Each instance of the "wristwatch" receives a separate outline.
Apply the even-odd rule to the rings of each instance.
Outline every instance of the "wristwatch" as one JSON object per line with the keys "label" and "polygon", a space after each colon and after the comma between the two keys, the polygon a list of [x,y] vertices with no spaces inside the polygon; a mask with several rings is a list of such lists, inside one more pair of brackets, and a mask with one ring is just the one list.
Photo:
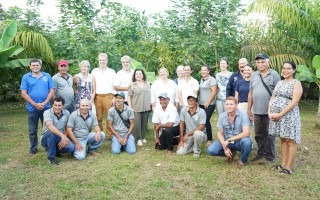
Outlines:
{"label": "wristwatch", "polygon": [[228,142],[231,143],[233,141],[230,139],[228,139]]}

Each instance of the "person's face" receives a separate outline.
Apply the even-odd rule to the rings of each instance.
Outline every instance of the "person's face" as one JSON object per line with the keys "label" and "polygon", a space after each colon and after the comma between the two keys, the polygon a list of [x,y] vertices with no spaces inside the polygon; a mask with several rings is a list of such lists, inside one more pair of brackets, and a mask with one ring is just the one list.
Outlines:
{"label": "person's face", "polygon": [[142,71],[136,71],[135,75],[135,79],[138,81],[144,80],[143,79],[143,75]]}
{"label": "person's face", "polygon": [[89,101],[87,100],[82,100],[80,103],[80,113],[84,115],[87,114],[88,114],[90,108]]}
{"label": "person's face", "polygon": [[244,61],[246,60],[239,60],[238,64],[239,70],[239,71],[243,72],[244,68],[247,63],[247,62]]}
{"label": "person's face", "polygon": [[131,62],[127,59],[123,59],[122,64],[123,70],[128,71],[130,71]]}
{"label": "person's face", "polygon": [[99,59],[99,65],[103,67],[107,66],[108,63],[108,59],[104,56],[100,56]]}
{"label": "person's face", "polygon": [[29,66],[31,71],[36,74],[39,73],[40,73],[41,69],[41,64],[38,62],[32,62]]}
{"label": "person's face", "polygon": [[54,101],[52,106],[53,108],[54,113],[56,114],[60,114],[64,107],[64,106],[61,101]]}
{"label": "person's face", "polygon": [[228,113],[230,113],[236,111],[237,107],[237,104],[232,100],[226,100],[225,104],[225,108]]}
{"label": "person's face", "polygon": [[159,75],[161,79],[167,79],[168,78],[168,74],[166,70],[164,69],[162,69],[159,71]]}
{"label": "person's face", "polygon": [[244,78],[250,78],[253,72],[252,68],[248,66],[245,66],[243,69],[243,74]]}
{"label": "person's face", "polygon": [[68,65],[60,65],[59,67],[58,65],[58,69],[60,73],[61,74],[67,74],[69,68]]}
{"label": "person's face", "polygon": [[184,73],[185,77],[189,77],[191,75],[192,71],[190,66],[185,66],[184,69]]}
{"label": "person's face", "polygon": [[225,60],[221,60],[220,63],[220,67],[221,71],[227,70],[228,66],[227,62]]}
{"label": "person's face", "polygon": [[160,105],[163,107],[161,108],[166,108],[170,100],[171,99],[167,98],[160,97],[159,99]]}
{"label": "person's face", "polygon": [[193,98],[189,98],[188,100],[187,98],[187,101],[189,108],[195,108],[197,104],[197,100]]}
{"label": "person's face", "polygon": [[116,106],[120,106],[124,104],[124,100],[123,97],[122,97],[119,95],[118,94],[115,98]]}
{"label": "person's face", "polygon": [[184,76],[184,70],[183,69],[179,69],[175,72],[177,73],[177,77],[180,78]]}
{"label": "person's face", "polygon": [[81,73],[86,74],[89,72],[89,67],[86,65],[81,65],[80,67]]}
{"label": "person's face", "polygon": [[208,76],[210,72],[207,67],[202,67],[201,70],[201,76],[204,78]]}
{"label": "person's face", "polygon": [[256,64],[259,71],[264,71],[268,69],[269,65],[270,64],[266,61],[268,60],[262,59],[258,59],[257,61],[256,59]]}
{"label": "person's face", "polygon": [[293,77],[296,70],[294,69],[293,68],[291,64],[287,63],[285,63],[282,68],[281,74],[284,79]]}

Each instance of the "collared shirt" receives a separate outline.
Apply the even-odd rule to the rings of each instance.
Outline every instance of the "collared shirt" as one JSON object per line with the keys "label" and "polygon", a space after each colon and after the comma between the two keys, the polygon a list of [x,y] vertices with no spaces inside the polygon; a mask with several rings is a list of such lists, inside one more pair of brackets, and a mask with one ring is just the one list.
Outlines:
{"label": "collared shirt", "polygon": [[64,78],[59,72],[53,76],[52,79],[54,82],[56,89],[56,96],[59,97],[63,97],[65,101],[65,107],[67,107],[74,103],[74,99],[73,80],[72,76],[69,74],[67,74],[67,78]]}
{"label": "collared shirt", "polygon": [[72,128],[73,133],[77,139],[83,139],[87,138],[88,134],[91,132],[92,128],[98,126],[98,122],[96,116],[90,112],[88,114],[86,118],[84,119],[80,113],[80,111],[79,109],[70,114],[69,119],[67,125],[68,128]]}
{"label": "collared shirt", "polygon": [[[204,105],[210,97],[212,92],[211,88],[214,86],[217,86],[217,82],[215,78],[209,75],[207,78],[203,79],[202,78],[200,82],[199,97],[199,103],[200,105]],[[211,105],[213,105],[215,103],[215,99],[214,98],[210,104]]]}
{"label": "collared shirt", "polygon": [[181,90],[182,94],[182,98],[185,106],[187,106],[188,105],[187,101],[187,97],[190,95],[194,95],[194,91],[197,90],[198,92],[199,88],[199,84],[197,80],[192,77],[191,78],[188,82],[184,79],[181,80],[178,84],[178,89],[179,93]]}
{"label": "collared shirt", "polygon": [[[195,113],[191,115],[189,111],[189,107],[187,106],[182,108],[180,116],[180,121],[183,121],[185,124],[185,132],[188,132],[194,130],[203,124],[204,126],[206,123],[206,115],[205,111],[198,106],[197,105],[196,111]],[[202,132],[206,132],[205,130]]]}
{"label": "collared shirt", "polygon": [[161,79],[160,78],[153,82],[153,83],[151,87],[151,103],[156,103],[156,106],[160,105],[159,98],[158,98],[161,93],[165,93],[165,91],[170,99],[170,103],[173,104],[174,104],[175,100],[176,100],[178,88],[176,84],[172,80],[168,79],[168,80],[166,83]]}
{"label": "collared shirt", "polygon": [[[113,127],[118,134],[122,135],[127,134],[128,130],[129,130],[124,124],[117,111],[115,106],[114,106],[110,108],[108,112],[108,121],[112,121]],[[133,120],[134,118],[134,113],[131,107],[128,106],[124,104],[124,105],[123,109],[121,113],[121,117],[126,121]]]}
{"label": "collared shirt", "polygon": [[107,67],[105,70],[101,70],[98,66],[98,68],[94,68],[91,73],[95,78],[96,84],[96,94],[114,94],[114,87],[113,82],[114,84],[114,79],[116,75],[115,71],[112,69]]}
{"label": "collared shirt", "polygon": [[220,131],[221,129],[223,130],[224,138],[227,139],[239,134],[243,132],[243,127],[248,126],[250,126],[250,122],[247,113],[245,113],[237,109],[236,111],[236,115],[233,123],[230,123],[229,120],[227,111],[224,112],[219,116],[217,124],[217,127]]}
{"label": "collared shirt", "polygon": [[[37,77],[32,76],[32,75],[31,71],[23,76],[21,83],[20,90],[26,90],[31,99],[36,103],[41,103],[45,101],[51,89],[55,88],[55,86],[50,75],[48,73],[42,72],[41,76],[37,78]],[[28,102],[27,101],[26,106],[26,107],[29,112],[35,112],[36,108]],[[50,102],[49,102],[45,105],[44,110],[50,108]]]}
{"label": "collared shirt", "polygon": [[[128,87],[132,82],[133,74],[134,72],[131,68],[129,73],[126,71],[122,69],[119,71],[118,71],[115,77],[114,82],[114,86],[124,87]],[[127,100],[128,91],[120,91],[123,92],[125,95],[125,100]]]}
{"label": "collared shirt", "polygon": [[243,77],[240,71],[236,72],[234,72],[229,79],[226,89],[226,97],[233,96],[235,96],[235,92],[237,83],[238,81],[243,80]]}
{"label": "collared shirt", "polygon": [[47,122],[51,121],[54,127],[55,126],[60,132],[64,133],[66,125],[67,125],[68,119],[70,114],[68,110],[64,110],[64,109],[60,112],[62,112],[59,118],[54,112],[52,107],[51,109],[46,110],[43,115],[43,121],[42,136],[46,131],[47,133],[48,129],[46,123]]}
{"label": "collared shirt", "polygon": [[164,124],[170,122],[172,122],[174,127],[178,125],[179,125],[180,121],[178,113],[176,107],[172,104],[169,103],[164,111],[161,105],[157,105],[154,110],[152,117],[152,121],[153,123]]}
{"label": "collared shirt", "polygon": [[137,112],[143,112],[150,111],[151,109],[151,100],[150,85],[145,81],[143,86],[142,88],[135,82],[131,85],[133,86],[129,88],[128,95],[129,96],[131,97],[131,105],[133,109]]}

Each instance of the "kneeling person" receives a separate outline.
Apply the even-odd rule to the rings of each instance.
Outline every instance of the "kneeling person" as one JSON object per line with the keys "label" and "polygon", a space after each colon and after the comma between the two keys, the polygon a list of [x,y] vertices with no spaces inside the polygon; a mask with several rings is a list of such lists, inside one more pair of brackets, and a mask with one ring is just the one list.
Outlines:
{"label": "kneeling person", "polygon": [[[159,95],[160,105],[157,105],[154,110],[152,121],[154,124],[154,128],[156,133],[156,137],[155,144],[157,149],[162,150],[167,149],[167,154],[170,155],[173,153],[173,146],[178,144],[178,140],[177,138],[179,135],[179,122],[180,122],[178,113],[176,107],[172,104],[170,103],[170,99],[167,94],[168,93],[163,93]],[[161,136],[160,134],[161,131]]]}
{"label": "kneeling person", "polygon": [[52,108],[45,111],[43,115],[44,117],[43,124],[43,128],[41,140],[41,145],[45,148],[47,152],[47,156],[49,164],[54,164],[58,165],[60,163],[56,159],[56,155],[60,153],[69,153],[73,152],[75,148],[68,138],[65,130],[70,113],[64,109],[64,105],[65,101],[62,97],[57,97],[53,99],[53,103]]}
{"label": "kneeling person", "polygon": [[110,108],[108,112],[108,125],[113,135],[112,138],[112,153],[115,154],[120,154],[121,150],[123,146],[127,153],[131,154],[135,154],[136,152],[135,140],[132,134],[132,132],[134,125],[134,113],[132,108],[124,104],[125,96],[124,92],[119,92],[121,93],[115,94],[115,106]]}
{"label": "kneeling person", "polygon": [[244,166],[248,159],[250,153],[252,149],[252,141],[250,137],[250,122],[247,114],[237,109],[237,100],[231,96],[226,99],[225,106],[226,111],[220,115],[217,123],[218,131],[217,136],[218,140],[214,141],[207,149],[208,154],[214,156],[224,156],[224,155],[228,157],[228,162],[231,163],[237,150],[241,152],[240,159],[238,162],[238,167],[240,168]]}
{"label": "kneeling person", "polygon": [[[103,143],[105,137],[105,133],[101,132],[98,123],[97,119],[95,115],[91,113],[90,108],[90,101],[87,99],[82,99],[80,102],[80,108],[72,113],[69,118],[67,125],[67,132],[69,137],[75,145],[74,157],[79,160],[85,159],[86,155],[86,146],[89,144],[88,153],[92,155],[99,155],[96,151]],[[94,128],[95,132],[91,132],[92,128]]]}

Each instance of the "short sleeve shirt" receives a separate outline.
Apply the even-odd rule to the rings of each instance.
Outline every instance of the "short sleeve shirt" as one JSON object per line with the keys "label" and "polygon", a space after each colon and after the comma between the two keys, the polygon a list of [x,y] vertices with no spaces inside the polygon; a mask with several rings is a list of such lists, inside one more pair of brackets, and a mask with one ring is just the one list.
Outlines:
{"label": "short sleeve shirt", "polygon": [[113,94],[114,92],[114,79],[116,75],[115,71],[112,69],[107,67],[104,71],[99,68],[96,68],[92,70],[91,75],[95,78],[96,84],[96,94]]}
{"label": "short sleeve shirt", "polygon": [[[129,73],[122,69],[119,71],[118,71],[115,77],[114,82],[114,86],[125,87],[127,87],[132,83],[133,71],[132,69]],[[128,91],[120,91],[123,92],[125,95],[125,100],[127,99]]]}
{"label": "short sleeve shirt", "polygon": [[[208,78],[203,79],[202,78],[200,82],[199,97],[199,103],[200,105],[204,105],[210,97],[212,92],[211,87],[216,86],[217,86],[217,82],[215,78],[211,76],[206,77]],[[212,105],[214,104],[214,100],[209,104]]]}
{"label": "short sleeve shirt", "polygon": [[192,77],[191,78],[188,82],[184,79],[179,82],[178,87],[178,91],[181,91],[182,93],[182,98],[185,106],[187,106],[187,97],[190,95],[194,95],[194,91],[197,90],[198,92],[199,88],[199,84],[197,80]]}
{"label": "short sleeve shirt", "polygon": [[153,123],[164,124],[170,122],[172,122],[174,127],[179,125],[180,121],[178,113],[176,107],[172,104],[169,103],[164,111],[161,105],[157,105],[154,110],[152,117],[152,121]]}
{"label": "short sleeve shirt", "polygon": [[167,82],[162,81],[160,78],[153,82],[153,83],[151,87],[151,103],[156,103],[156,106],[160,105],[159,98],[158,98],[160,94],[166,92],[168,96],[170,99],[170,103],[174,104],[177,94],[178,88],[174,81],[169,79],[168,78]]}
{"label": "short sleeve shirt", "polygon": [[53,125],[54,126],[61,132],[63,133],[67,124],[68,120],[70,114],[69,111],[63,109],[62,112],[62,113],[58,119],[58,116],[54,114],[53,108],[46,110],[43,115],[43,125],[42,134],[43,134],[48,131],[48,129],[46,123],[47,122],[51,121]]}
{"label": "short sleeve shirt", "polygon": [[205,125],[206,123],[206,115],[205,111],[198,106],[197,107],[196,112],[192,115],[190,114],[188,106],[182,108],[180,116],[180,121],[182,121],[185,123],[185,127],[186,131],[187,132],[191,131],[195,129],[201,125]]}
{"label": "short sleeve shirt", "polygon": [[52,77],[52,79],[54,82],[56,90],[56,96],[59,97],[63,97],[65,101],[65,107],[67,107],[73,104],[74,100],[73,80],[72,76],[69,74],[67,74],[67,79],[66,79],[59,73],[58,73]]}
{"label": "short sleeve shirt", "polygon": [[[128,130],[128,129],[124,124],[117,111],[116,110],[115,106],[114,106],[110,108],[108,112],[108,121],[111,121],[116,132],[121,135],[123,134],[127,134]],[[134,118],[134,113],[131,107],[124,105],[123,111],[121,113],[121,117],[126,121],[133,120]]]}

